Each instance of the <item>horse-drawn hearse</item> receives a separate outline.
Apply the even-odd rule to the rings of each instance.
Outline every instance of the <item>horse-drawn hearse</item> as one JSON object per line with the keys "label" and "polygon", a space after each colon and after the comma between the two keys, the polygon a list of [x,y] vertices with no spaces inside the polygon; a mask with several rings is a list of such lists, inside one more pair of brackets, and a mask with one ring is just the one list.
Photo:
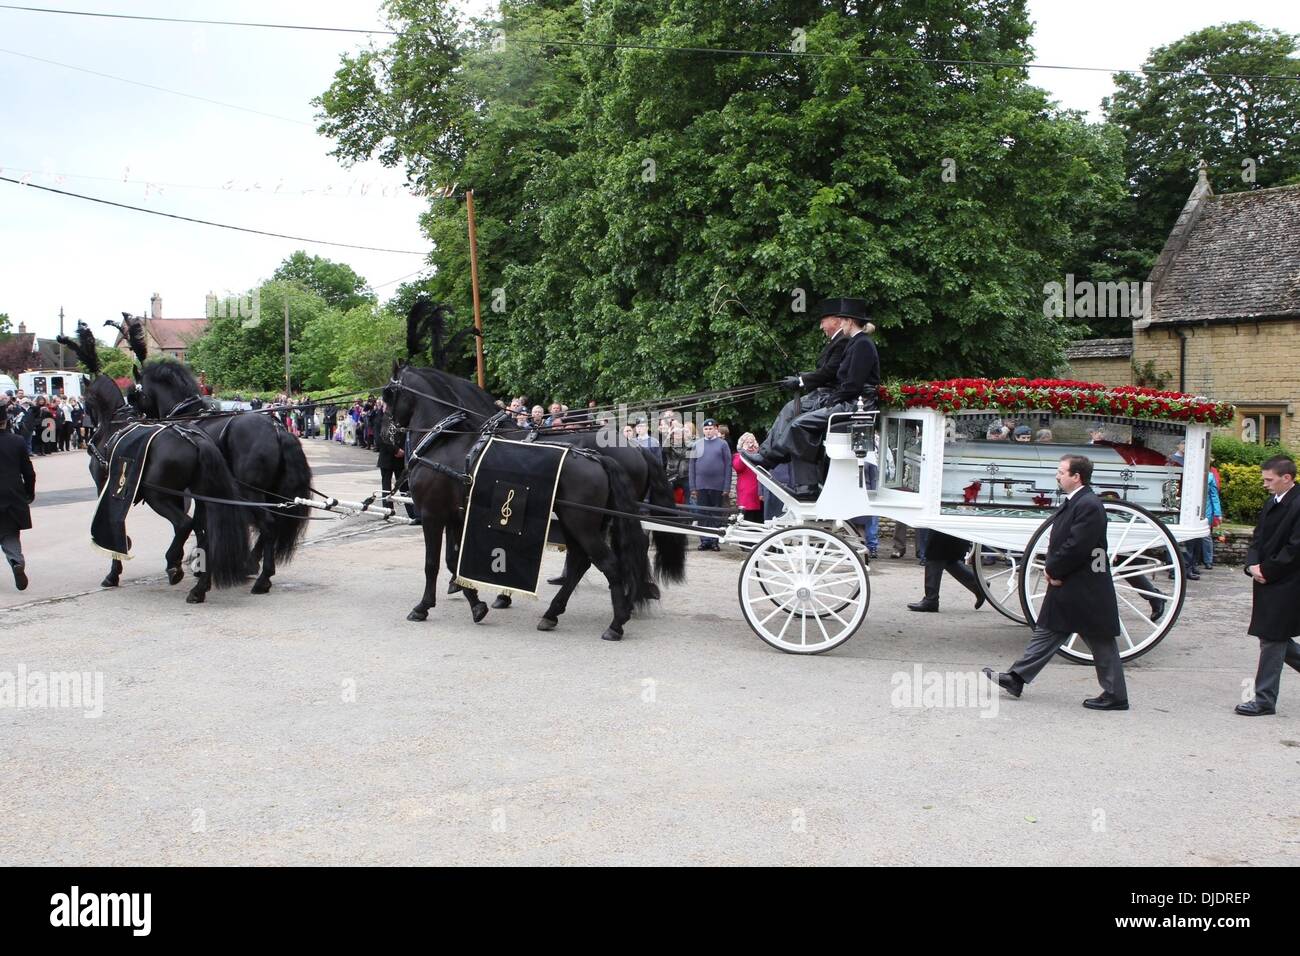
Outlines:
{"label": "horse-drawn hearse", "polygon": [[[315,491],[300,446],[264,413],[215,411],[204,404],[193,376],[166,365],[149,365],[131,402],[99,371],[94,336],[80,325],[77,340],[65,339],[91,371],[90,407],[98,427],[88,450],[100,498],[91,537],[114,554],[106,586],[116,585],[129,544],[124,517],[133,502],[145,501],[177,529],[166,559],[169,582],[182,579],[182,550],[192,530],[199,535],[198,583],[187,599],[199,603],[212,585],[229,587],[255,574],[254,593],[267,593],[277,562],[291,557],[310,508],[393,520],[401,503],[420,507],[425,541],[425,589],[407,619],[424,620],[435,601],[444,531],[447,565],[478,623],[489,611],[476,589],[497,589],[499,607],[509,606],[509,593],[537,594],[546,539],[557,529],[567,548],[564,583],[540,619],[538,629],[553,630],[581,576],[593,565],[609,580],[614,617],[601,637],[618,641],[635,607],[660,596],[656,582],[680,582],[684,571],[684,535],[718,537],[720,529],[699,519],[698,509],[676,507],[660,461],[649,450],[583,430],[541,435],[517,427],[487,392],[441,370],[398,363],[384,391],[391,427],[405,431],[410,495],[378,492],[361,502],[343,502]],[[761,524],[733,516],[721,539],[748,549],[738,580],[741,613],[755,633],[774,648],[801,655],[829,651],[851,638],[866,620],[871,591],[863,542],[850,523],[873,515],[971,541],[978,586],[1000,614],[1033,625],[1047,589],[1043,563],[1059,493],[1053,478],[1060,457],[1082,453],[1094,460],[1093,483],[1109,515],[1109,562],[1119,604],[1121,657],[1131,659],[1149,651],[1169,632],[1180,614],[1186,589],[1180,543],[1208,535],[1205,505],[1211,428],[1232,421],[1232,405],[1177,393],[1075,382],[1013,379],[936,382],[880,387],[876,407],[831,414],[824,439],[825,480],[813,501],[798,497],[758,467],[756,477],[786,511]],[[753,398],[776,382],[684,396],[697,407]],[[1071,640],[1060,651],[1075,661],[1091,660],[1081,641]],[[682,396],[647,405],[683,408]],[[258,528],[257,543],[249,550],[248,525]]]}
{"label": "horse-drawn hearse", "polygon": [[[970,540],[980,588],[1002,614],[1020,623],[1033,624],[1047,589],[1042,563],[1050,533],[1050,516],[1060,497],[1053,475],[1061,456],[1081,453],[1094,461],[1093,485],[1109,513],[1109,557],[1121,614],[1120,655],[1129,660],[1149,651],[1171,630],[1181,611],[1186,586],[1180,544],[1209,534],[1205,503],[1211,427],[1231,421],[1232,405],[1175,393],[1046,380],[963,380],[881,388],[882,410],[833,414],[824,445],[829,464],[824,485],[815,501],[799,500],[762,469],[754,469],[761,484],[785,506],[785,514],[762,524],[734,521],[723,540],[750,547],[738,584],[741,612],[754,632],[772,646],[791,653],[822,653],[845,643],[865,622],[871,596],[860,536],[848,527],[851,520],[875,515]],[[1002,425],[1008,417],[1033,424],[1033,441],[990,439],[990,425]],[[1081,663],[1092,659],[1078,636],[1062,647],[1062,655]]]}

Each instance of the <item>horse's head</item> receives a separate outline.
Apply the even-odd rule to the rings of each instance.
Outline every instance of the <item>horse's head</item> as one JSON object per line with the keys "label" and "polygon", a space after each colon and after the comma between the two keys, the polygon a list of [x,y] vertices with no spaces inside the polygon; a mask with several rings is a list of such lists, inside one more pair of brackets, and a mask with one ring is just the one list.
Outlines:
{"label": "horse's head", "polygon": [[409,374],[410,365],[402,360],[394,360],[391,379],[381,392],[386,409],[386,417],[396,429],[407,429],[415,412],[417,396],[406,388],[403,383],[403,377]]}

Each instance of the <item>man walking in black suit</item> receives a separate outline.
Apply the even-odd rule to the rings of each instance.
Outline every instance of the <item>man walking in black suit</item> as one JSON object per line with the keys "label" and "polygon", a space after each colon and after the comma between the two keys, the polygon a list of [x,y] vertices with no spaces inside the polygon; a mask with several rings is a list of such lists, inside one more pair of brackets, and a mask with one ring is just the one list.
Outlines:
{"label": "man walking in black suit", "polygon": [[1103,694],[1083,701],[1085,708],[1100,710],[1128,710],[1128,696],[1116,636],[1120,631],[1117,600],[1112,579],[1107,546],[1107,518],[1104,506],[1089,484],[1094,466],[1086,456],[1070,455],[1060,458],[1056,478],[1066,499],[1053,518],[1045,564],[1048,587],[1030,642],[1021,657],[1005,673],[995,673],[992,668],[984,668],[982,673],[1016,698],[1075,632],[1089,645]]}
{"label": "man walking in black suit", "polygon": [[1300,672],[1300,647],[1295,639],[1300,633],[1300,494],[1295,490],[1297,469],[1295,461],[1287,456],[1274,456],[1261,465],[1262,481],[1269,495],[1259,516],[1245,562],[1245,571],[1253,580],[1252,614],[1248,634],[1259,638],[1260,652],[1253,700],[1237,705],[1235,712],[1247,717],[1275,714],[1283,666],[1288,665]]}
{"label": "man walking in black suit", "polygon": [[20,531],[31,528],[29,504],[35,498],[35,474],[24,440],[10,431],[8,417],[0,411],[0,550],[11,567],[17,589],[21,591],[27,588],[28,580],[25,570],[25,559],[21,548]]}

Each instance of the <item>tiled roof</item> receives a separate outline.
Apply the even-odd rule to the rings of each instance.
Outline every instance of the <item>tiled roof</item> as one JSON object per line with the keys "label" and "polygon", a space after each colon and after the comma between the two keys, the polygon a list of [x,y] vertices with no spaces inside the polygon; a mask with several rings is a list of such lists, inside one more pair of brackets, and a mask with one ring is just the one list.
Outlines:
{"label": "tiled roof", "polygon": [[1065,348],[1065,356],[1070,359],[1103,358],[1129,358],[1133,352],[1133,341],[1131,337],[1078,340]]}
{"label": "tiled roof", "polygon": [[[180,318],[176,319],[146,318],[144,322],[147,333],[162,350],[186,350],[205,331],[209,321],[207,318]],[[118,348],[126,348],[124,337],[120,331],[114,345]]]}
{"label": "tiled roof", "polygon": [[1181,235],[1182,219],[1171,235],[1167,262],[1153,269],[1152,280],[1156,284],[1150,317],[1152,325],[1284,316],[1300,317],[1300,185],[1218,195],[1207,192],[1198,199],[1195,191],[1188,207],[1198,204]]}

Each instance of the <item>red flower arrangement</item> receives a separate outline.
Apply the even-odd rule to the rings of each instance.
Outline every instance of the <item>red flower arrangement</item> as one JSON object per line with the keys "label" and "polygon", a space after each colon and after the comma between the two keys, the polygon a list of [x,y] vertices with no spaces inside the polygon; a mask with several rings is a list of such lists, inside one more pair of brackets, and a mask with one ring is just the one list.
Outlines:
{"label": "red flower arrangement", "polygon": [[964,410],[995,409],[1011,411],[1041,411],[1062,414],[1088,414],[1179,422],[1191,422],[1219,426],[1230,424],[1236,414],[1233,404],[1187,394],[1135,386],[1108,387],[1104,384],[1052,379],[1003,378],[999,379],[964,379],[911,383],[890,383],[879,386],[878,399],[882,406],[906,408],[926,407],[948,412]]}

